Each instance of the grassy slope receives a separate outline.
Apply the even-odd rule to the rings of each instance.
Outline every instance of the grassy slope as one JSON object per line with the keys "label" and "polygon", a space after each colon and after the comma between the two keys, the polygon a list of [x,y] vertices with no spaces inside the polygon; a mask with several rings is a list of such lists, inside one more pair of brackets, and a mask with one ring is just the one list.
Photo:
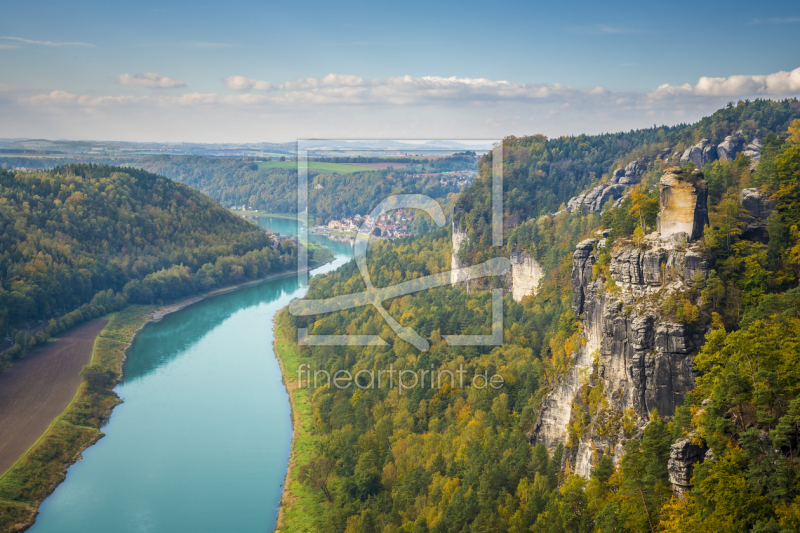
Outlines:
{"label": "grassy slope", "polygon": [[[72,402],[59,417],[55,419],[47,431],[0,479],[0,531],[19,531],[31,525],[37,513],[38,506],[65,477],[67,467],[75,461],[84,449],[104,435],[99,429],[101,422],[110,415],[111,409],[120,402],[111,389],[95,392],[88,392],[85,381],[78,390]],[[154,308],[150,306],[131,306],[112,315],[110,321],[96,339],[91,362],[120,374],[126,350],[136,333],[148,320]]]}
{"label": "grassy slope", "polygon": [[274,350],[280,364],[292,407],[293,432],[292,450],[275,532],[316,532],[324,516],[324,505],[322,495],[301,484],[297,477],[297,466],[308,462],[314,452],[316,442],[320,437],[313,432],[312,390],[307,388],[297,388],[297,369],[305,358],[299,354],[296,331],[287,320],[287,312],[285,308],[276,315]]}

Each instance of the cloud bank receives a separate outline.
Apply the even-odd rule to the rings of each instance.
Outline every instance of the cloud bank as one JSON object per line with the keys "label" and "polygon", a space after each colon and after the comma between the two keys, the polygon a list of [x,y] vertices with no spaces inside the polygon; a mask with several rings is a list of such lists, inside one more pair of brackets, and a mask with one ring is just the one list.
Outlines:
{"label": "cloud bank", "polygon": [[270,91],[275,88],[271,82],[249,78],[242,76],[228,76],[222,80],[225,87],[232,90],[241,91],[249,91],[253,90],[264,91]]}
{"label": "cloud bank", "polygon": [[[782,98],[800,95],[800,68],[763,75],[734,75],[727,77],[701,77],[693,84],[673,85],[665,84],[646,92],[616,92],[600,86],[580,88],[558,83],[529,83],[481,78],[430,76],[404,76],[368,79],[353,75],[332,73],[318,78],[301,78],[280,83],[238,75],[222,78],[220,92],[158,92],[130,95],[77,94],[59,89],[36,95],[19,88],[0,84],[0,112],[5,117],[0,126],[0,136],[120,138],[119,124],[125,124],[125,140],[162,140],[208,142],[284,141],[293,138],[371,138],[489,138],[540,133],[550,136],[623,130],[660,124],[692,122],[734,100],[748,98]],[[161,89],[186,87],[184,81],[151,73],[119,75],[119,86]]]}
{"label": "cloud bank", "polygon": [[156,73],[139,73],[134,75],[126,74],[120,74],[118,80],[120,85],[125,86],[153,88],[175,88],[186,87],[184,81],[180,79],[173,79],[161,76]]}
{"label": "cloud bank", "polygon": [[736,75],[728,77],[701,77],[696,85],[686,84],[679,86],[672,86],[666,83],[647,94],[653,98],[689,96],[714,97],[779,96],[790,96],[800,93],[800,67],[790,72],[782,71],[767,75]]}

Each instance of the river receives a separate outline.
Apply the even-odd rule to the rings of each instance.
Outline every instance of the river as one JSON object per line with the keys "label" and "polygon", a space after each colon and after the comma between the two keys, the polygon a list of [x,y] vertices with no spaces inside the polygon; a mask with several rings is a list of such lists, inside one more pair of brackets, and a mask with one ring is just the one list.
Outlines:
{"label": "river", "polygon": [[[37,533],[94,533],[267,532],[274,528],[290,450],[292,428],[289,401],[272,347],[274,314],[295,298],[303,297],[307,289],[299,286],[295,275],[209,298],[146,326],[135,338],[124,367],[124,377],[115,390],[125,402],[117,407],[103,430],[106,436],[83,453],[83,459],[68,469],[67,478],[41,506],[37,521],[30,531]],[[309,239],[334,251],[336,261],[312,271],[315,275],[333,270],[352,258],[352,246],[312,234]],[[296,221],[263,217],[257,221],[263,227],[285,235],[296,234]]]}

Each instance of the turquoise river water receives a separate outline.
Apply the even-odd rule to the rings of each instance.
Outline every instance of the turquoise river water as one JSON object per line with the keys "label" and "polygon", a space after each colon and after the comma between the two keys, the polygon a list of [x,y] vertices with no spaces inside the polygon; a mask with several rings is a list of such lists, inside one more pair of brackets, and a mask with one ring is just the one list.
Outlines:
{"label": "turquoise river water", "polygon": [[[290,450],[292,429],[289,403],[273,348],[273,315],[293,299],[304,296],[307,288],[299,286],[295,275],[209,298],[166,317],[158,323],[148,324],[135,338],[124,367],[124,378],[115,390],[125,402],[116,408],[103,430],[106,436],[83,453],[83,459],[69,468],[67,478],[41,506],[36,523],[29,531],[36,533],[133,533],[268,532],[274,527]],[[334,251],[336,261],[315,270],[315,274],[331,271],[352,258],[352,246],[313,235],[309,239]],[[287,219],[261,218],[258,224],[284,235],[296,234],[296,222]]]}

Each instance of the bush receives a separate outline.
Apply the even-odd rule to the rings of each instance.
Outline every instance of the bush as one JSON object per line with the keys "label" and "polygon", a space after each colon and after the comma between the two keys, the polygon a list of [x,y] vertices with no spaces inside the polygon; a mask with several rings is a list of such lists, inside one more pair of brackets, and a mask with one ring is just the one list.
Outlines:
{"label": "bush", "polygon": [[99,364],[92,364],[83,367],[80,374],[84,379],[90,389],[97,390],[105,389],[110,387],[118,376],[110,370],[104,369]]}

